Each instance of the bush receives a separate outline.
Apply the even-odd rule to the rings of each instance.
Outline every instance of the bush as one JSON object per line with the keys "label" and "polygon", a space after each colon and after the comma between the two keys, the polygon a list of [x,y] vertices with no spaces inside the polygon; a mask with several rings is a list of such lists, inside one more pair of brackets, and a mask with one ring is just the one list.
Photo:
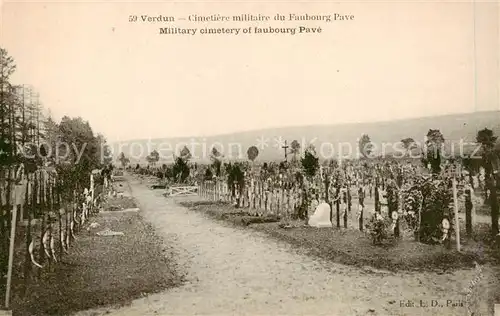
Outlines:
{"label": "bush", "polygon": [[188,166],[186,161],[180,157],[179,156],[176,160],[174,165],[172,169],[172,176],[173,180],[177,183],[183,183],[188,177],[190,173],[190,171],[189,166]]}
{"label": "bush", "polygon": [[213,179],[213,174],[210,168],[207,168],[204,175],[204,180],[209,181]]}
{"label": "bush", "polygon": [[413,231],[416,237],[418,233],[418,216],[421,206],[423,198],[421,192],[416,187],[409,185],[403,187],[403,191],[402,194],[404,210],[403,211],[403,218],[407,225],[407,227]]}
{"label": "bush", "polygon": [[[432,180],[426,181],[422,184],[421,191],[424,198],[424,202],[422,207],[420,231],[420,241],[424,243],[431,244],[439,243],[442,239],[442,232],[441,223],[444,218],[452,219],[453,210],[451,206],[453,201],[453,197],[448,180]],[[450,226],[450,233],[452,228]]]}
{"label": "bush", "polygon": [[375,213],[371,218],[366,227],[372,238],[373,243],[374,245],[378,245],[382,244],[383,240],[387,239],[388,235],[387,233],[388,223],[379,213]]}

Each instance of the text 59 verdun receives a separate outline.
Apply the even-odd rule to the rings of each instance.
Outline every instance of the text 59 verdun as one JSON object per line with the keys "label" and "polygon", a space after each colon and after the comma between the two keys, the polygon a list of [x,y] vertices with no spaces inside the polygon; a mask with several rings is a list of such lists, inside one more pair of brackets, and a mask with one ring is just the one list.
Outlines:
{"label": "text 59 verdun", "polygon": [[260,22],[264,22],[273,20],[278,21],[321,21],[325,22],[340,21],[350,21],[354,20],[354,15],[337,13],[331,14],[294,14],[296,13],[282,14],[278,13],[272,17],[267,15],[257,14],[250,14],[228,15],[214,14],[204,15],[192,14],[185,17],[177,17],[169,15],[129,15],[129,22],[163,23],[169,23],[179,21],[200,22],[245,22],[249,21]]}

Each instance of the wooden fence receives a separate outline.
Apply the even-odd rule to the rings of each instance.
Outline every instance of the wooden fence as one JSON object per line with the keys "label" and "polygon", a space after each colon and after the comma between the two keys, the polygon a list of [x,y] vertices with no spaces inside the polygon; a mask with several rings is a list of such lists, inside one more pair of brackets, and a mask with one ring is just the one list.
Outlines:
{"label": "wooden fence", "polygon": [[74,190],[68,190],[67,186],[54,170],[42,169],[30,174],[24,174],[21,167],[15,172],[11,170],[3,170],[4,180],[0,182],[0,197],[1,201],[0,224],[0,275],[7,275],[5,282],[0,282],[0,295],[5,294],[5,308],[9,308],[12,284],[12,273],[16,271],[16,280],[20,280],[21,295],[28,287],[31,279],[40,277],[43,271],[50,271],[54,269],[54,265],[66,254],[73,243],[77,239],[76,235],[92,214],[98,211],[102,186],[95,186],[93,175],[89,175],[90,183],[87,188],[80,184],[76,184]]}
{"label": "wooden fence", "polygon": [[[358,198],[358,190],[350,190],[348,194],[346,188],[330,184],[330,182],[317,180],[303,186],[295,182],[288,182],[269,180],[264,180],[252,178],[242,185],[235,184],[234,188],[230,188],[227,181],[204,181],[199,184],[199,195],[204,198],[214,201],[220,201],[232,203],[242,208],[248,209],[251,214],[258,216],[264,216],[273,215],[281,217],[286,221],[291,219],[300,217],[307,218],[307,214],[312,214],[320,201],[322,200],[330,204],[332,210],[331,215],[331,220],[335,209],[339,215],[343,211],[344,224],[347,228],[347,218],[344,215],[350,213],[352,206],[352,201]],[[371,189],[370,184],[362,184],[363,192]],[[340,220],[336,224],[340,227]],[[342,198],[345,192],[346,199]]]}
{"label": "wooden fence", "polygon": [[[312,215],[320,201],[326,201],[330,206],[331,211],[330,218],[334,226],[347,228],[351,226],[364,230],[363,212],[366,212],[366,199],[372,202],[370,211],[376,211],[385,215],[389,215],[386,186],[389,180],[382,177],[368,179],[356,176],[355,174],[350,177],[343,176],[344,180],[338,181],[323,174],[301,184],[289,177],[290,181],[284,181],[278,177],[263,180],[259,177],[246,176],[243,183],[230,186],[226,179],[216,179],[208,181],[203,181],[198,184],[198,192],[201,197],[208,200],[232,203],[254,215],[259,216],[276,215],[287,221],[293,218],[301,217],[307,220],[308,215]],[[466,207],[466,227],[468,235],[472,233],[472,223],[471,214],[473,207],[478,207],[482,203],[474,196],[474,190],[485,185],[476,175],[472,180],[466,177],[460,178],[457,182],[457,203]],[[403,211],[403,207],[399,204],[399,216]]]}

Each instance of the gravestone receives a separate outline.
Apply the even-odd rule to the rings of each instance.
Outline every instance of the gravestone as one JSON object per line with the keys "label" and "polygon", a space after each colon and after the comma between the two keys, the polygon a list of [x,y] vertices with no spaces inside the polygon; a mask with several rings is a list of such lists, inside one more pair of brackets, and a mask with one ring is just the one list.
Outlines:
{"label": "gravestone", "polygon": [[331,210],[329,204],[325,202],[323,202],[317,206],[313,215],[309,218],[308,225],[312,227],[332,227],[332,224],[330,218],[330,214]]}

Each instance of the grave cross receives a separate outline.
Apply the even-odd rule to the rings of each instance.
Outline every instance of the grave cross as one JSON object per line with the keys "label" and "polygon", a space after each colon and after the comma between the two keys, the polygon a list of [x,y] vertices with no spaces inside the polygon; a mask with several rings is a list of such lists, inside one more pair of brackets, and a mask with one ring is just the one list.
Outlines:
{"label": "grave cross", "polygon": [[285,140],[284,146],[281,147],[284,149],[285,153],[285,160],[287,163],[287,149],[290,147],[287,145],[287,141]]}

